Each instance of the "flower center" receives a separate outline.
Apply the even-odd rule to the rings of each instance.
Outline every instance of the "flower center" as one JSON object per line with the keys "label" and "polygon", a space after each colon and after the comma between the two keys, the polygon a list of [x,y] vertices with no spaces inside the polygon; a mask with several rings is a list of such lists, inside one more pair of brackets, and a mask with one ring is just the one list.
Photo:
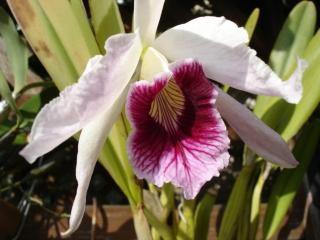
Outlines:
{"label": "flower center", "polygon": [[185,103],[185,98],[182,91],[174,80],[170,78],[167,84],[159,94],[155,98],[151,104],[151,109],[150,107],[149,115],[158,123],[164,127],[167,132],[174,134],[178,128],[179,124],[178,118],[182,115],[184,109]]}

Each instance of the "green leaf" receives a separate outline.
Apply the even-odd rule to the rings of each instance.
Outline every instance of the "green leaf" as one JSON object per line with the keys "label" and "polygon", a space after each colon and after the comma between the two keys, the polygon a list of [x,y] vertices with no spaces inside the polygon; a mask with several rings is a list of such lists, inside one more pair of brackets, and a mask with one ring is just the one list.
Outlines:
{"label": "green leaf", "polygon": [[44,87],[44,89],[38,94],[33,96],[24,103],[19,109],[23,115],[25,119],[28,119],[33,120],[42,107],[54,98],[57,97],[59,93],[56,88],[51,86],[52,85],[48,85],[48,87]]}
{"label": "green leaf", "polygon": [[195,224],[195,236],[199,239],[208,239],[208,233],[211,214],[214,205],[216,200],[216,196],[208,192],[202,197],[202,198],[197,205],[195,212],[194,222]]}
{"label": "green leaf", "polygon": [[[19,107],[19,111],[23,119],[19,125],[20,131],[15,132],[15,138],[11,140],[15,140],[10,144],[17,145],[22,145],[27,143],[27,134],[25,131],[21,131],[21,129],[25,128],[30,129],[35,117],[42,107],[51,100],[58,95],[58,92],[56,88],[51,85],[48,85],[51,87],[47,87],[41,82],[44,87],[44,89],[38,94],[33,96],[25,102]],[[15,127],[10,124],[10,122],[6,123],[6,122],[1,124],[5,124],[8,126],[12,126],[8,128],[15,129]],[[4,134],[0,130],[0,135]],[[25,88],[29,87],[27,85]]]}
{"label": "green leaf", "polygon": [[[89,25],[89,24],[82,1],[76,0],[65,0],[61,1],[43,0],[27,0],[23,1],[17,0],[8,0],[9,5],[17,21],[20,25],[29,43],[55,83],[57,87],[61,90],[67,86],[75,83],[84,69],[90,57],[99,53],[99,49]],[[134,177],[122,164],[126,159],[122,163],[121,149],[117,141],[108,139],[103,148],[100,158],[100,162],[109,172],[121,189],[126,195],[131,203],[138,204],[141,200],[141,188],[134,182]],[[108,24],[114,24],[113,22]]]}
{"label": "green leaf", "polygon": [[66,52],[54,28],[37,0],[26,0],[22,1],[18,0],[8,0],[9,6],[17,21],[21,27],[23,32],[29,43],[40,60],[59,89],[61,90],[77,81],[79,75],[76,70]]}
{"label": "green leaf", "polygon": [[[113,126],[108,136],[107,144],[109,148],[112,148],[112,150],[108,150],[105,148],[106,154],[110,156],[105,156],[112,161],[118,161],[119,169],[121,167],[122,177],[126,179],[127,185],[129,189],[129,197],[131,197],[133,201],[137,203],[141,201],[141,189],[136,183],[134,178],[135,178],[131,165],[129,163],[126,145],[127,145],[128,131],[124,123],[125,119],[125,115],[121,113],[120,117],[117,121]],[[103,159],[100,160],[103,161]]]}
{"label": "green leaf", "polygon": [[0,69],[0,93],[1,95],[14,111],[17,115],[19,118],[20,116],[19,110],[18,110],[14,99],[13,99],[11,91],[7,82],[2,71]]}
{"label": "green leaf", "polygon": [[115,150],[109,137],[104,145],[99,157],[99,161],[102,165],[109,173],[120,188],[130,201],[134,201],[134,199],[131,194],[129,187],[128,180],[126,173],[121,164],[119,157],[115,151]]}
{"label": "green leaf", "polygon": [[255,164],[250,164],[252,165],[247,165],[243,167],[241,171],[239,176],[238,176],[234,185],[231,193],[229,197],[225,211],[224,211],[218,237],[219,240],[229,240],[234,239],[241,215],[245,207],[246,203],[246,194],[249,188],[251,178],[255,168]]}
{"label": "green leaf", "polygon": [[[320,80],[318,77],[320,73],[319,65],[320,63],[320,45],[315,43],[319,42],[320,34],[316,34],[311,40],[302,56],[309,64],[309,66],[306,70],[302,79],[303,91],[303,96],[299,104],[295,105],[289,104],[282,99],[266,97],[258,97],[257,105],[255,111],[258,115],[264,113],[262,116],[262,120],[275,130],[280,133],[284,140],[288,140],[294,136],[308,119],[316,108],[320,100]],[[305,1],[304,5],[310,3]],[[309,6],[314,6],[311,2]],[[301,6],[302,3],[297,4]],[[264,101],[258,101],[262,99]]]}
{"label": "green leaf", "polygon": [[[269,62],[272,69],[283,79],[287,79],[292,72],[293,72],[296,65],[297,57],[301,57],[305,49],[314,33],[316,21],[316,9],[313,3],[309,1],[303,1],[298,4],[295,7],[290,13],[283,26],[279,34],[271,54]],[[254,111],[259,118],[280,98],[263,96],[258,96]]]}
{"label": "green leaf", "polygon": [[26,85],[26,81],[28,66],[28,51],[25,45],[20,38],[17,32],[16,27],[9,15],[5,11],[3,8],[0,8],[0,34],[4,41],[6,51],[14,77],[14,89],[13,94],[15,95]]}
{"label": "green leaf", "polygon": [[[38,0],[38,2],[51,25],[56,33],[72,63],[76,70],[78,75],[80,75],[84,69],[89,59],[93,56],[99,54],[99,50],[91,31],[88,31],[88,24],[89,24],[85,15],[80,12],[84,10],[80,6],[75,4],[75,1],[72,1],[73,5],[71,5],[71,1],[66,1]],[[78,4],[81,2],[78,0]]]}
{"label": "green leaf", "polygon": [[306,57],[308,60],[308,62],[312,62],[315,61],[318,56],[320,56],[320,49],[319,45],[320,39],[320,30],[317,31],[317,32],[311,40],[308,45],[306,49],[305,48],[304,57]]}
{"label": "green leaf", "polygon": [[174,188],[172,184],[171,183],[167,183],[163,185],[161,189],[160,201],[164,209],[164,214],[163,212],[164,219],[162,220],[166,221],[174,207]]}
{"label": "green leaf", "polygon": [[[262,119],[270,126],[280,133],[284,140],[288,140],[294,136],[308,119],[311,115],[318,105],[320,101],[320,77],[319,79],[320,70],[319,66],[320,62],[320,45],[315,45],[314,42],[320,38],[318,33],[310,42],[303,56],[309,63],[309,67],[305,71],[302,82],[303,86],[303,96],[300,102],[296,105],[292,105],[287,103],[283,100],[277,100],[268,110],[263,116]],[[319,53],[316,57],[314,53],[315,52]]]}
{"label": "green leaf", "polygon": [[133,219],[134,225],[136,231],[137,239],[150,240],[152,240],[152,237],[149,224],[150,220],[148,221],[146,217],[146,211],[144,211],[148,208],[142,208],[141,206],[135,207],[136,206],[131,206],[132,211],[133,215]]}
{"label": "green leaf", "polygon": [[313,36],[315,30],[316,20],[316,9],[314,3],[307,1],[303,1],[296,5],[289,15],[286,21],[283,26],[281,31],[278,37],[270,57],[270,65],[278,75],[284,77],[288,77],[292,70],[298,56],[301,56],[304,50]]}
{"label": "green leaf", "polygon": [[256,25],[258,21],[260,13],[260,12],[259,8],[255,8],[252,12],[247,21],[245,25],[245,29],[246,29],[248,33],[249,39],[251,39],[256,27]]}
{"label": "green leaf", "polygon": [[125,119],[125,114],[121,113],[118,120],[115,123],[110,131],[110,132],[108,136],[111,142],[116,153],[119,157],[123,166],[123,167],[128,174],[132,175],[132,169],[128,161],[127,147],[126,147],[128,135],[129,135],[129,131],[126,127],[124,123]]}
{"label": "green leaf", "polygon": [[115,34],[124,32],[124,28],[123,24],[116,0],[89,0],[90,11],[92,19],[91,19],[96,38],[101,51],[104,52],[104,44],[107,38]]}
{"label": "green leaf", "polygon": [[247,186],[246,193],[244,199],[245,199],[241,210],[241,215],[238,220],[237,227],[237,235],[236,239],[240,240],[244,240],[255,239],[256,226],[258,223],[258,217],[260,202],[259,187],[263,187],[257,183],[259,183],[259,179],[263,173],[263,168],[264,162],[260,161],[253,164],[254,168],[252,171],[250,179]]}
{"label": "green leaf", "polygon": [[176,240],[190,240],[194,239],[195,235],[194,230],[194,215],[195,205],[196,201],[194,199],[192,200],[186,200],[186,198],[183,202],[182,209],[182,214],[184,218],[184,219],[181,220],[178,226],[178,230],[176,238]]}
{"label": "green leaf", "polygon": [[86,13],[86,10],[83,4],[83,1],[79,0],[70,0],[69,2],[71,6],[75,16],[76,17],[82,33],[82,35],[87,44],[89,51],[90,52],[92,56],[97,54],[99,53],[98,44],[93,33],[91,26],[91,24]]}
{"label": "green leaf", "polygon": [[242,206],[241,212],[241,216],[238,216],[238,219],[236,231],[236,237],[233,239],[242,240],[248,240],[248,238],[250,230],[250,215],[252,200],[252,195],[253,185],[251,181],[246,191],[245,198],[244,202],[246,203]]}
{"label": "green leaf", "polygon": [[[176,239],[172,230],[167,224],[162,222],[153,215],[151,211],[147,208],[144,208],[144,213],[147,220],[150,225],[155,228],[162,237],[164,239],[168,240],[172,240]],[[143,239],[145,238],[140,238]]]}
{"label": "green leaf", "polygon": [[320,139],[320,121],[315,119],[311,124],[307,125],[296,145],[293,152],[296,158],[300,163],[295,169],[285,169],[280,172],[272,189],[272,192],[268,202],[268,206],[264,221],[263,232],[265,239],[270,239],[275,232],[279,227],[288,210],[291,205],[294,198],[302,182],[304,175],[315,152],[317,148],[318,143]]}
{"label": "green leaf", "polygon": [[164,222],[166,221],[163,221],[164,217],[163,205],[161,203],[158,194],[158,192],[152,192],[147,190],[143,190],[143,192],[144,206],[148,208],[157,219],[159,219],[159,220]]}
{"label": "green leaf", "polygon": [[290,139],[295,135],[308,119],[311,115],[318,105],[320,101],[320,70],[319,66],[320,62],[320,56],[318,56],[317,60],[311,63],[309,67],[306,71],[304,75],[303,82],[304,95],[300,103],[295,106],[291,105],[291,106],[284,109],[281,122],[276,131],[280,132],[282,137],[286,141]]}
{"label": "green leaf", "polygon": [[[252,240],[256,239],[256,235],[259,223],[260,210],[261,196],[266,177],[265,173],[268,173],[269,169],[265,170],[264,167],[266,166],[265,161],[264,163],[261,167],[260,173],[258,177],[257,181],[255,181],[252,196],[251,202],[250,221],[250,229],[248,239]],[[271,165],[267,165],[267,169],[269,166]]]}

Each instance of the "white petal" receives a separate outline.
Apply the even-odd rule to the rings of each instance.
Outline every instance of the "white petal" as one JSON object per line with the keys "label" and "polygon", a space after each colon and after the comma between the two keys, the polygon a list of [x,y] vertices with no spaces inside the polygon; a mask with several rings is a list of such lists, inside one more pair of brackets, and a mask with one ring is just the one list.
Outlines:
{"label": "white petal", "polygon": [[85,211],[86,201],[86,196],[88,188],[97,159],[109,132],[114,123],[118,118],[124,104],[128,90],[128,88],[126,88],[113,106],[106,111],[101,113],[97,117],[84,127],[81,133],[78,146],[78,150],[76,172],[76,176],[78,183],[77,191],[71,212],[71,216],[69,222],[69,228],[66,232],[62,233],[63,238],[72,234],[79,227]]}
{"label": "white petal", "polygon": [[258,94],[282,97],[291,103],[298,103],[302,94],[302,88],[296,86],[301,86],[301,78],[304,68],[300,68],[288,81],[283,81],[273,72],[269,66],[256,56],[256,52],[246,45],[248,39],[244,29],[238,27],[233,23],[223,18],[207,17],[203,17],[175,27],[164,32],[154,43],[154,47],[164,54],[170,60],[174,61],[179,59],[192,57],[198,59],[203,65],[206,75],[210,78],[238,89]]}
{"label": "white petal", "polygon": [[108,51],[107,55],[102,57],[98,56],[89,61],[88,65],[82,76],[80,77],[79,82],[67,88],[61,92],[59,97],[53,100],[42,109],[36,118],[32,128],[28,145],[19,153],[32,163],[36,158],[48,152],[80,130],[94,118],[98,114],[110,108],[123,91],[128,84],[134,72],[139,60],[141,49],[141,43],[138,35],[134,34],[119,34],[108,39],[106,46]]}
{"label": "white petal", "polygon": [[239,27],[233,22],[228,20],[223,17],[219,17],[208,16],[204,17],[199,17],[192,20],[184,24],[178,25],[172,28],[167,31],[177,30],[189,32],[202,37],[203,38],[212,41],[216,43],[224,44],[231,47],[235,47],[241,44],[247,44],[249,41],[248,33],[243,27]]}
{"label": "white petal", "polygon": [[159,52],[153,48],[149,47],[144,54],[141,68],[140,79],[143,80],[149,80],[149,81],[153,80],[154,76],[157,74],[164,72],[170,72],[167,59]]}
{"label": "white petal", "polygon": [[155,36],[158,24],[160,19],[161,13],[163,8],[164,0],[138,0],[134,1],[134,6],[133,27],[134,31],[139,30],[143,44],[145,45],[149,45],[155,38]]}
{"label": "white petal", "polygon": [[90,74],[91,71],[94,71],[95,66],[99,66],[95,64],[97,64],[102,60],[104,56],[102,55],[97,55],[95,56],[90,59],[89,60],[86,66],[84,71],[83,71],[82,75]]}
{"label": "white petal", "polygon": [[276,132],[261,121],[250,111],[245,107],[230,96],[219,90],[219,92],[216,104],[221,115],[238,134],[241,139],[248,145],[250,149],[266,160],[284,167],[289,168],[295,167],[298,163],[282,138]]}

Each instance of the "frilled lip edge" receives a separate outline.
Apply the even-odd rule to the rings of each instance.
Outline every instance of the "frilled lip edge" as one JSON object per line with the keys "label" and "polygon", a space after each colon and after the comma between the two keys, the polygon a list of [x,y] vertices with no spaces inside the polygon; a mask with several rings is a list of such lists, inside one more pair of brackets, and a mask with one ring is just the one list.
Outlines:
{"label": "frilled lip edge", "polygon": [[214,176],[219,176],[219,171],[228,165],[229,159],[228,147],[230,143],[225,125],[215,106],[216,99],[218,92],[205,76],[202,67],[197,61],[189,59],[170,65],[171,73],[165,73],[157,75],[152,82],[142,81],[135,83],[129,92],[127,104],[127,115],[132,124],[133,129],[128,141],[128,151],[130,161],[138,178],[144,178],[160,187],[165,183],[170,182],[176,186],[182,188],[186,199],[191,199],[195,197],[202,186]]}

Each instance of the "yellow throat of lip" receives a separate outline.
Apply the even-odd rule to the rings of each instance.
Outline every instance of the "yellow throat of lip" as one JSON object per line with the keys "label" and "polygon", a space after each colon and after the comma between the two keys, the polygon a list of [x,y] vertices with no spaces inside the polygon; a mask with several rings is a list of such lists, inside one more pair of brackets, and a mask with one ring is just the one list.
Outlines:
{"label": "yellow throat of lip", "polygon": [[149,114],[154,120],[165,128],[169,132],[174,133],[179,125],[178,119],[182,114],[184,109],[185,103],[185,98],[183,93],[173,78],[170,78],[166,86],[158,94],[155,98],[151,104],[151,108],[150,109]]}

